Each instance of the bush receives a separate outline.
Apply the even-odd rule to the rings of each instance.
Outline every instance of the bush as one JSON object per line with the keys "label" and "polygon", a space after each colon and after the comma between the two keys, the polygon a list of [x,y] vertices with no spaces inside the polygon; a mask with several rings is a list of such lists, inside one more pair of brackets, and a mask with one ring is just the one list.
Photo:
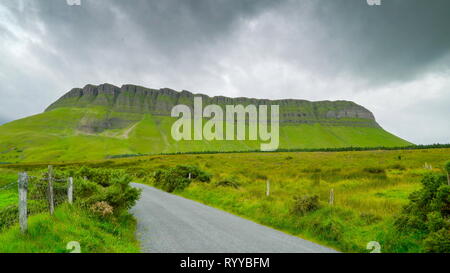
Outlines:
{"label": "bush", "polygon": [[311,195],[305,195],[301,196],[294,196],[294,203],[292,208],[291,211],[292,214],[302,216],[309,212],[315,211],[316,210],[320,208],[319,201],[319,196],[315,195],[309,196]]}
{"label": "bush", "polygon": [[92,169],[84,168],[76,175],[92,179],[95,181],[84,180],[84,178],[78,177],[76,179],[77,184],[75,186],[76,192],[77,190],[81,197],[86,197],[81,201],[87,206],[91,206],[96,203],[101,202],[105,202],[114,208],[115,212],[119,213],[124,210],[127,210],[133,206],[134,206],[140,195],[140,190],[132,187],[128,184],[132,181],[132,177],[121,170],[101,169]]}
{"label": "bush", "polygon": [[108,203],[104,201],[100,201],[93,204],[90,209],[96,215],[100,216],[104,218],[112,215],[113,213],[113,207],[108,204]]}
{"label": "bush", "polygon": [[422,180],[422,189],[411,194],[409,198],[410,200],[409,204],[405,206],[401,214],[395,219],[395,227],[400,232],[408,232],[417,234],[424,239],[425,250],[432,252],[450,252],[450,245],[449,241],[450,231],[450,186],[448,185],[446,176],[437,174],[426,174]]}
{"label": "bush", "polygon": [[445,170],[448,172],[446,173],[450,173],[450,161],[447,161],[445,165]]}
{"label": "bush", "polygon": [[164,170],[159,170],[155,173],[154,180],[154,185],[159,188],[163,189],[164,191],[171,192],[178,190],[182,190],[188,186],[191,182],[191,180],[181,175],[175,169],[171,168],[172,169]]}
{"label": "bush", "polygon": [[425,240],[424,239],[425,249],[426,252],[435,253],[448,253],[450,249],[450,230],[447,228],[443,228],[438,231],[429,234]]}
{"label": "bush", "polygon": [[[183,190],[190,184],[192,180],[196,180],[202,182],[209,182],[211,178],[211,175],[201,170],[197,167],[193,166],[178,165],[178,166],[171,168],[156,171],[154,177],[154,185],[168,192],[179,191]],[[191,179],[189,179],[189,174],[190,176]]]}

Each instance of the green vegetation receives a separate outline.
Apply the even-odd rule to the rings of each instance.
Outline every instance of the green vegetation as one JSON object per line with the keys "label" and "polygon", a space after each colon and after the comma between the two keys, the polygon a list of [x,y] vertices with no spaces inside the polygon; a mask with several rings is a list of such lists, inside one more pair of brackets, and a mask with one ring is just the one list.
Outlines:
{"label": "green vegetation", "polygon": [[68,242],[75,241],[79,242],[83,253],[135,253],[140,251],[139,246],[134,236],[136,221],[129,215],[121,215],[113,219],[101,219],[95,216],[87,210],[81,209],[77,206],[70,206],[65,204],[55,210],[54,216],[51,216],[47,213],[42,213],[29,217],[29,229],[27,234],[21,234],[18,226],[14,226],[0,234],[0,253],[66,253],[72,251],[66,248]]}
{"label": "green vegetation", "polygon": [[[11,122],[0,126],[0,162],[16,163],[21,162],[49,162],[98,160],[113,156],[132,154],[148,154],[215,151],[219,152],[242,151],[254,151],[260,148],[260,141],[174,141],[171,136],[171,126],[176,119],[166,116],[121,112],[115,112],[108,108],[97,106],[84,108],[59,108],[33,116]],[[378,127],[357,127],[338,125],[328,125],[319,123],[311,124],[299,124],[281,123],[280,128],[280,149],[340,148],[351,147],[396,147],[407,146],[412,144],[389,133]]]}
{"label": "green vegetation", "polygon": [[[28,199],[29,229],[27,234],[22,234],[17,224],[18,218],[17,195],[13,198],[14,202],[0,208],[0,252],[67,252],[65,244],[71,241],[78,241],[81,245],[83,252],[139,252],[138,244],[134,237],[135,227],[135,219],[127,212],[139,198],[140,191],[130,186],[131,177],[124,172],[119,170],[80,168],[57,169],[54,174],[55,181],[54,185],[55,203],[57,208],[53,217],[48,214],[47,191],[47,181],[40,179],[48,176],[47,171],[34,170],[30,172],[38,177],[30,176]],[[73,205],[69,205],[65,202],[67,193],[65,183],[57,182],[70,176],[74,177],[74,197],[75,201]],[[12,171],[2,171],[3,176],[7,177]],[[17,192],[17,185],[14,190]]]}
{"label": "green vegetation", "polygon": [[396,220],[395,224],[398,231],[403,234],[408,233],[411,237],[411,233],[424,240],[425,250],[428,252],[439,252],[446,253],[450,252],[450,186],[447,182],[446,176],[435,174],[427,174],[422,181],[423,188],[410,195],[410,203],[404,208],[402,213]]}
{"label": "green vegetation", "polygon": [[[382,252],[422,252],[428,251],[422,237],[412,232],[398,232],[395,223],[397,218],[410,201],[408,196],[422,187],[421,181],[426,174],[442,174],[445,162],[449,159],[450,149],[419,149],[406,150],[342,152],[260,153],[192,154],[148,156],[91,162],[90,167],[104,167],[122,169],[144,183],[155,184],[154,172],[160,170],[174,170],[179,165],[195,166],[199,169],[212,175],[209,183],[193,180],[183,189],[175,189],[174,193],[230,212],[289,233],[347,252],[368,252],[366,246],[369,241],[381,242]],[[330,189],[334,190],[335,198],[333,206],[329,205]],[[266,180],[270,180],[270,196],[266,197]],[[434,166],[431,170],[426,166]],[[62,164],[68,167],[72,164]]]}
{"label": "green vegetation", "polygon": [[[404,211],[405,206],[414,207],[409,196],[417,196],[413,192],[424,191],[426,181],[435,181],[423,177],[439,177],[442,184],[445,163],[449,160],[450,148],[436,148],[432,149],[378,150],[374,151],[245,153],[157,155],[73,163],[55,163],[55,168],[67,171],[85,166],[99,171],[96,176],[100,177],[104,168],[120,170],[132,176],[134,180],[164,188],[177,194],[233,213],[274,228],[347,252],[368,252],[366,246],[369,241],[380,241],[382,252],[440,252],[442,246],[435,244],[445,239],[448,234],[436,229],[442,223],[440,216],[429,209],[436,201],[428,201],[429,207],[421,213],[416,209],[409,210],[421,217],[427,229],[400,229],[398,223],[402,217],[415,218]],[[44,164],[4,165],[5,172],[13,173],[25,169],[31,172],[44,168]],[[330,189],[334,190],[334,206],[329,205]],[[266,196],[266,180],[270,180],[270,196]],[[177,181],[182,181],[183,187],[177,188]],[[209,180],[199,180],[203,173]],[[441,210],[440,215],[445,219],[446,212]],[[187,182],[189,172],[192,179]],[[166,183],[172,187],[165,188]],[[427,200],[444,200],[433,198]],[[163,178],[166,174],[170,179]]]}
{"label": "green vegetation", "polygon": [[154,175],[153,180],[155,186],[169,192],[177,191],[181,191],[187,187],[194,180],[205,182],[210,182],[210,175],[202,171],[198,168],[194,166],[184,166],[178,165],[178,166],[171,168],[157,170]]}

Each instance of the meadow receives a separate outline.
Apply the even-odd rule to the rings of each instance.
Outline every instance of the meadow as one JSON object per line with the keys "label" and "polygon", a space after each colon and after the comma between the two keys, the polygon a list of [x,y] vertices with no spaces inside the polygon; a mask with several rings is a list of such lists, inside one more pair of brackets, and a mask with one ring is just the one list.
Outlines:
{"label": "meadow", "polygon": [[[450,159],[450,149],[426,149],[414,150],[292,153],[216,154],[157,156],[109,161],[98,163],[125,169],[140,178],[142,182],[152,184],[151,174],[156,170],[181,165],[193,165],[212,175],[211,183],[195,181],[183,190],[174,193],[230,212],[274,228],[347,252],[370,252],[366,248],[368,242],[377,241],[381,244],[383,252],[419,252],[423,250],[419,239],[412,236],[403,237],[395,233],[393,227],[393,219],[409,201],[408,196],[421,187],[420,181],[426,173],[443,173],[444,163]],[[297,197],[318,195],[320,205],[319,209],[300,216],[293,211]],[[334,190],[334,205],[329,205],[330,189]],[[266,196],[266,181],[270,180],[270,195]]]}
{"label": "meadow", "polygon": [[[155,172],[180,165],[194,166],[211,176],[209,183],[195,180],[185,188],[174,193],[232,213],[254,221],[321,244],[346,252],[370,252],[365,248],[370,241],[380,242],[382,252],[419,252],[423,251],[420,237],[397,234],[394,229],[394,219],[409,201],[408,196],[413,192],[421,188],[420,182],[425,174],[430,173],[442,174],[444,165],[450,158],[450,148],[432,149],[325,152],[291,152],[159,155],[70,163],[54,163],[58,169],[85,167],[121,169],[134,177],[134,181],[153,185]],[[303,214],[297,210],[299,200],[318,195],[318,207]],[[10,173],[18,170],[42,168],[44,164],[10,165],[4,173]],[[270,195],[266,195],[266,182],[270,180]],[[329,204],[331,189],[334,193],[334,204]]]}

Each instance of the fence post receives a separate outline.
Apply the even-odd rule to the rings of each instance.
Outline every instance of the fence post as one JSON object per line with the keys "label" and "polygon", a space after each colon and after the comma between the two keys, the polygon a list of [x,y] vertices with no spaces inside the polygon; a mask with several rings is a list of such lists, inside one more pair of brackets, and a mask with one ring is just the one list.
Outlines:
{"label": "fence post", "polygon": [[266,183],[266,196],[270,196],[270,180],[267,180]]}
{"label": "fence post", "polygon": [[68,182],[68,200],[69,204],[72,204],[73,202],[73,178],[71,177],[69,177]]}
{"label": "fence post", "polygon": [[190,180],[191,180],[191,176],[192,178],[191,173],[189,173],[188,178]]}
{"label": "fence post", "polygon": [[447,176],[448,184],[450,187],[450,175],[448,171],[447,170]]}
{"label": "fence post", "polygon": [[50,214],[53,215],[54,213],[54,201],[53,182],[53,167],[54,166],[50,165],[48,167],[48,190],[49,194],[48,199],[49,197],[49,202]]}
{"label": "fence post", "polygon": [[329,204],[333,206],[334,204],[334,189],[331,189],[330,191],[330,195]]}
{"label": "fence post", "polygon": [[23,233],[27,232],[28,225],[27,220],[27,203],[28,181],[28,177],[26,172],[22,173],[19,173],[18,185],[19,197],[19,220],[21,232]]}

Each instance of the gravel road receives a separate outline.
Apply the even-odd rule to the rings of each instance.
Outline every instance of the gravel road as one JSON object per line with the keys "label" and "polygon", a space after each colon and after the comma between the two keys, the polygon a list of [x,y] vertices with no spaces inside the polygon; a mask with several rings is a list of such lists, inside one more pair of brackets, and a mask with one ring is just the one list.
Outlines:
{"label": "gravel road", "polygon": [[131,211],[137,219],[138,223],[137,235],[143,252],[162,253],[280,253],[315,253],[336,252],[335,250],[298,238],[220,210],[141,184],[132,184],[136,187],[142,189],[141,198]]}

